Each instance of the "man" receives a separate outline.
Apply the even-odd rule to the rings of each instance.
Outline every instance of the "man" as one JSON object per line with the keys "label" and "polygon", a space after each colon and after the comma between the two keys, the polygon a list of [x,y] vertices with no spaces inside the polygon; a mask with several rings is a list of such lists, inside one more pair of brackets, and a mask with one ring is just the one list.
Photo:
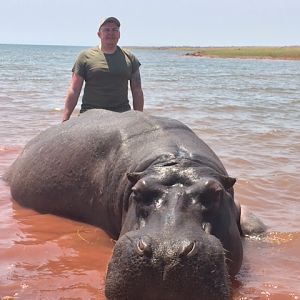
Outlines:
{"label": "man", "polygon": [[100,39],[100,46],[81,52],[76,61],[72,70],[72,76],[65,100],[63,116],[63,122],[69,119],[77,103],[84,81],[85,83],[84,93],[82,98],[81,113],[89,109],[97,108],[106,109],[119,112],[123,112],[131,109],[128,98],[128,80],[130,84],[133,102],[133,109],[143,111],[144,104],[144,100],[139,69],[140,63],[136,57],[129,51],[121,48],[117,45],[120,37],[120,23],[118,19],[114,17],[109,17],[102,20],[99,25],[98,36]]}

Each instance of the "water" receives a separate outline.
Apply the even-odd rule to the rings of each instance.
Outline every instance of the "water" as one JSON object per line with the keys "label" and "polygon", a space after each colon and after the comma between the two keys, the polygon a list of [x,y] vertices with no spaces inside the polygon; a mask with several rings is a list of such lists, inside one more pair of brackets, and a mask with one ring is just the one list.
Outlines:
{"label": "water", "polygon": [[[270,227],[266,239],[244,239],[245,256],[242,268],[233,283],[235,300],[260,299],[284,300],[289,299],[300,299],[300,196],[300,61],[249,60],[229,59],[225,60],[183,56],[181,51],[133,49],[142,64],[141,70],[145,100],[145,111],[156,115],[172,117],[181,120],[195,130],[220,157],[230,175],[239,178],[235,187],[236,197],[244,204],[248,205]],[[0,297],[13,296],[17,299],[103,299],[104,279],[107,262],[114,243],[98,228],[49,215],[42,215],[23,208],[11,201],[8,187],[0,179]],[[0,45],[0,175],[11,164],[27,141],[42,130],[60,122],[63,104],[73,62],[82,47],[34,46]]]}

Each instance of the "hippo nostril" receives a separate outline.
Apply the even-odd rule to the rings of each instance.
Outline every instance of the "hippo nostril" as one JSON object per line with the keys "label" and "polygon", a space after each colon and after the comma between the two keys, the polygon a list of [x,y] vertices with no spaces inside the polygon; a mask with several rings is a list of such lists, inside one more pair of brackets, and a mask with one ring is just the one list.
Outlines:
{"label": "hippo nostril", "polygon": [[149,242],[148,244],[144,239],[141,239],[137,242],[136,246],[136,250],[138,254],[142,256],[151,257],[152,254],[152,250]]}
{"label": "hippo nostril", "polygon": [[193,242],[189,242],[189,244],[182,246],[182,248],[179,254],[179,257],[186,257],[184,256],[189,257],[193,256],[197,253],[196,244],[194,240]]}

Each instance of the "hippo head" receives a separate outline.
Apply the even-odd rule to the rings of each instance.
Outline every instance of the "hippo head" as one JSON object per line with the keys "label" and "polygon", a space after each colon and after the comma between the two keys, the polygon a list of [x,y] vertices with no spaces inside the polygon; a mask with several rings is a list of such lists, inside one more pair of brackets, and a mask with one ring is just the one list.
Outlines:
{"label": "hippo head", "polygon": [[116,244],[107,272],[105,292],[108,299],[147,299],[156,300],[203,299],[207,300],[230,299],[230,275],[235,275],[239,270],[242,259],[242,249],[238,223],[238,215],[233,198],[233,186],[235,179],[221,175],[209,168],[196,166],[183,167],[177,163],[154,167],[144,172],[126,174],[132,187],[120,237]]}

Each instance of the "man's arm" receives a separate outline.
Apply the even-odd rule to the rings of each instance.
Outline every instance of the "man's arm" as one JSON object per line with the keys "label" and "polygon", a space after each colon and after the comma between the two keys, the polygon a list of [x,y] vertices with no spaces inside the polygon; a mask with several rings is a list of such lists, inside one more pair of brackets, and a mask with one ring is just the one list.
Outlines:
{"label": "man's arm", "polygon": [[141,79],[139,69],[134,73],[133,73],[131,78],[130,81],[130,85],[132,94],[133,102],[133,108],[134,110],[143,111],[144,105],[144,98],[143,91],[141,85]]}
{"label": "man's arm", "polygon": [[70,117],[77,104],[80,93],[83,85],[84,79],[79,75],[75,73],[72,74],[71,82],[68,88],[67,95],[65,99],[65,102],[63,116],[62,122],[67,121]]}

